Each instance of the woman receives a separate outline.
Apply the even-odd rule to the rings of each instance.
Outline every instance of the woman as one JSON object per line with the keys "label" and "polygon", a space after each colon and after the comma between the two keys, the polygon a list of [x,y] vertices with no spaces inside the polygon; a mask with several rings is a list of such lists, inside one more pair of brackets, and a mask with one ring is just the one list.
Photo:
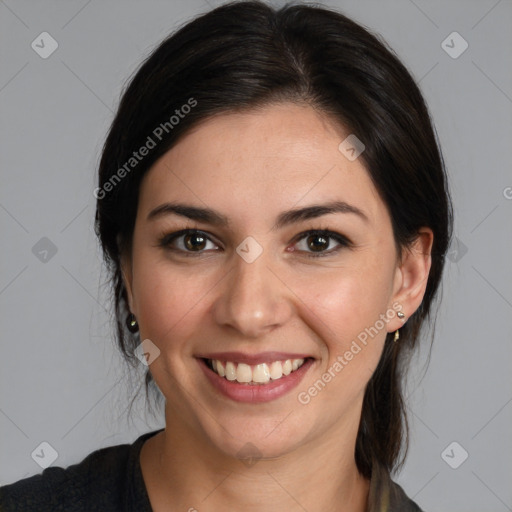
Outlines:
{"label": "woman", "polygon": [[132,444],[100,449],[67,470],[54,467],[1,489],[1,510],[200,510],[415,511],[420,509],[389,476],[404,463],[407,426],[400,381],[437,293],[451,232],[451,206],[442,159],[424,100],[409,73],[384,44],[356,23],[329,9],[293,4],[276,10],[260,2],[240,2],[220,7],[192,21],[162,43],[142,65],[125,92],[103,149],[97,190],[96,228],[112,278],[119,345],[125,356],[147,364],[146,387],[155,383],[165,398],[165,428],[142,436]]}

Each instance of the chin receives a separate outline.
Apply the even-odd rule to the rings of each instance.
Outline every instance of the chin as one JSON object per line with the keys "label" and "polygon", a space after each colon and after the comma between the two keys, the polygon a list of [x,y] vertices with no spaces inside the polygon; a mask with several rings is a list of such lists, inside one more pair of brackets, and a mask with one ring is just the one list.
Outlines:
{"label": "chin", "polygon": [[293,414],[287,417],[287,413],[274,418],[264,418],[260,417],[250,418],[245,415],[238,418],[231,418],[227,421],[217,418],[218,422],[207,427],[206,433],[212,446],[229,457],[241,459],[272,459],[281,457],[292,451],[305,442],[308,435],[305,422],[300,422],[300,427],[290,420]]}

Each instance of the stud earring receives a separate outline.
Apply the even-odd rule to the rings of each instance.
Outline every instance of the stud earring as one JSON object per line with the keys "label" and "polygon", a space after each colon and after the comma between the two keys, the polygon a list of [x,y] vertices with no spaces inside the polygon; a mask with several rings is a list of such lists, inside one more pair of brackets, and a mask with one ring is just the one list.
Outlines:
{"label": "stud earring", "polygon": [[127,317],[126,322],[127,327],[130,332],[134,333],[138,332],[139,328],[136,318],[131,312]]}
{"label": "stud earring", "polygon": [[[400,336],[399,329],[397,329],[394,334],[394,337],[393,341],[396,342],[399,340]],[[402,311],[398,311],[397,313],[398,319],[399,317],[402,321],[405,317],[405,315]]]}

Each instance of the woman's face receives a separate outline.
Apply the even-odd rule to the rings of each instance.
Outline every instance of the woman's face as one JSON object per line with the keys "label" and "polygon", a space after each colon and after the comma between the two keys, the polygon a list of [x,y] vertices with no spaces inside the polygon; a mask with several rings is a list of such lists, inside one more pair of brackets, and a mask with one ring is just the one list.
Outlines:
{"label": "woman's face", "polygon": [[[423,255],[399,267],[389,215],[361,160],[338,148],[348,135],[310,107],[282,104],[247,113],[219,115],[199,125],[158,161],[148,173],[141,186],[131,257],[125,261],[124,272],[131,309],[138,321],[146,351],[158,356],[150,361],[150,371],[166,399],[166,422],[180,425],[199,442],[233,456],[250,446],[262,457],[277,457],[309,443],[339,443],[357,432],[365,386],[377,366],[387,334],[404,324],[395,314],[399,308],[409,317],[421,302],[429,263]],[[208,359],[221,361],[224,378],[209,367]],[[331,234],[308,234],[309,230],[329,230]],[[171,234],[184,230],[193,230],[173,238]],[[337,204],[337,210],[326,214],[327,208]]]}

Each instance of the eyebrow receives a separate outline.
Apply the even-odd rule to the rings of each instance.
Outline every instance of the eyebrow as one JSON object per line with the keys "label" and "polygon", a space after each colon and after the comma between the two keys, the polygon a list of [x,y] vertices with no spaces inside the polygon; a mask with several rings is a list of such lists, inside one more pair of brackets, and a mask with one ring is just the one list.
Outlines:
{"label": "eyebrow", "polygon": [[[369,222],[367,215],[360,209],[343,201],[334,201],[324,204],[318,204],[300,208],[288,210],[280,213],[272,230],[276,230],[298,222],[316,218],[326,215],[337,213],[354,214],[366,222]],[[173,214],[203,223],[210,224],[219,227],[228,227],[230,223],[228,217],[212,209],[198,207],[186,204],[172,202],[162,204],[151,211],[148,215],[147,220],[152,220],[164,216]]]}

